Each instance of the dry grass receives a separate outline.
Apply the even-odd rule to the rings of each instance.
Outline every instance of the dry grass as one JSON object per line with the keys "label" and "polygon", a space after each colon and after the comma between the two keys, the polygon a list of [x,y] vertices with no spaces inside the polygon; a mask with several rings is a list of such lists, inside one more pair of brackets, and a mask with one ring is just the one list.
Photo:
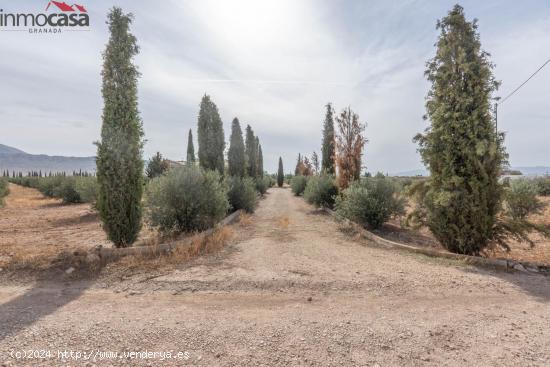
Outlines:
{"label": "dry grass", "polygon": [[60,200],[46,198],[36,190],[10,184],[10,193],[6,198],[6,206],[0,210],[0,266],[9,269],[20,269],[39,270],[49,267],[52,261],[65,252],[70,253],[98,245],[109,246],[106,236],[103,232],[96,214],[91,209],[89,204],[67,205],[62,205]]}
{"label": "dry grass", "polygon": [[[96,212],[92,210],[89,204],[83,204],[63,205],[59,199],[46,198],[35,189],[10,184],[10,193],[6,198],[6,206],[0,209],[0,268],[18,270],[22,269],[33,270],[42,270],[52,267],[52,262],[58,263],[59,259],[70,258],[75,252],[84,253],[88,250],[100,245],[104,247],[112,247],[103,230],[100,221]],[[150,236],[151,231],[145,227],[140,234],[140,239]]]}
{"label": "dry grass", "polygon": [[[486,252],[489,257],[502,258],[525,261],[536,262],[546,264],[550,264],[550,238],[546,238],[540,234],[534,233],[529,236],[534,243],[534,247],[527,243],[512,241],[510,245],[511,250],[508,252],[498,249],[494,249]],[[550,197],[538,197],[545,204],[545,208],[540,213],[531,215],[528,218],[535,223],[540,224],[550,225]]]}
{"label": "dry grass", "polygon": [[288,216],[282,216],[277,219],[278,226],[282,229],[287,229],[290,223],[290,220]]}
{"label": "dry grass", "polygon": [[251,224],[252,222],[252,215],[248,213],[244,212],[242,214],[241,212],[239,219],[239,223],[243,226],[247,226]]}
{"label": "dry grass", "polygon": [[200,256],[215,253],[222,249],[234,236],[233,229],[227,226],[216,230],[210,235],[196,234],[184,240],[175,243],[175,246],[171,252],[167,254],[160,251],[156,245],[150,246],[151,252],[137,255],[127,256],[119,260],[114,266],[127,268],[131,270],[140,269],[158,269],[159,267],[172,266],[186,262]]}

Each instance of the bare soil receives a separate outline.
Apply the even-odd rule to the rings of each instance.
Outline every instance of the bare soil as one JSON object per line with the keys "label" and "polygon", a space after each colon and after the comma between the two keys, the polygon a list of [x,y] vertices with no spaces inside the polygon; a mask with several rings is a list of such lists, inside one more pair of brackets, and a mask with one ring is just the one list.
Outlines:
{"label": "bare soil", "polygon": [[[6,198],[6,206],[0,209],[0,267],[47,267],[51,261],[64,251],[70,252],[81,249],[88,249],[100,245],[104,247],[110,247],[112,242],[108,241],[97,214],[89,204],[77,204],[65,205],[58,199],[45,198],[38,190],[10,184],[10,193]],[[142,237],[148,235],[147,229],[143,229]]]}
{"label": "bare soil", "polygon": [[[546,265],[550,265],[550,239],[543,236],[537,233],[534,233],[530,235],[533,245],[525,242],[509,241],[510,251],[500,248],[495,248],[486,250],[483,256],[492,258],[506,259],[529,262],[533,262]],[[398,219],[392,219],[379,230],[373,231],[379,236],[393,241],[415,246],[432,248],[445,251],[445,249],[430,232],[427,228],[423,228],[416,230],[402,226]],[[540,224],[550,225],[550,197],[538,197],[546,205],[540,213],[531,215],[529,219],[534,222]]]}
{"label": "bare soil", "polygon": [[89,204],[62,205],[60,200],[46,198],[35,189],[27,188],[18,185],[10,184],[10,193],[6,198],[6,206],[0,210],[0,267],[6,267],[10,263],[26,259],[31,264],[39,259],[55,257],[59,252],[93,247],[97,245],[111,246],[102,229],[96,213],[92,211]]}
{"label": "bare soil", "polygon": [[[91,365],[290,366],[471,366],[549,366],[550,361],[550,279],[544,276],[519,273],[508,273],[470,267],[460,263],[374,247],[342,230],[334,220],[292,195],[289,189],[270,189],[255,214],[232,226],[233,241],[217,253],[167,268],[125,271],[115,264],[106,268],[94,279],[51,278],[29,283],[12,274],[0,274],[0,362],[13,365]],[[188,352],[188,359],[148,359],[108,358],[85,361],[57,360],[57,350],[88,352],[113,351]],[[54,356],[44,359],[12,359],[10,351],[51,350]]]}

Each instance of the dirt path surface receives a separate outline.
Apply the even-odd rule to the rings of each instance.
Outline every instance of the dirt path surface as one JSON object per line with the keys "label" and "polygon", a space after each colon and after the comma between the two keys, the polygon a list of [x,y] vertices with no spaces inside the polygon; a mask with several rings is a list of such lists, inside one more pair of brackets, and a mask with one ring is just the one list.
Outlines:
{"label": "dirt path surface", "polygon": [[[474,366],[550,366],[550,278],[538,275],[511,274],[469,267],[457,263],[371,247],[341,231],[333,219],[318,212],[285,189],[271,189],[247,224],[234,224],[235,238],[221,253],[181,265],[176,269],[121,276],[106,272],[93,281],[39,282],[30,285],[4,280],[0,290],[0,360],[9,365],[107,365],[295,366]],[[172,352],[173,359],[140,359],[120,357],[123,351]],[[10,352],[48,349],[53,355],[45,359],[11,359]],[[58,351],[102,353],[94,360],[58,359]]]}

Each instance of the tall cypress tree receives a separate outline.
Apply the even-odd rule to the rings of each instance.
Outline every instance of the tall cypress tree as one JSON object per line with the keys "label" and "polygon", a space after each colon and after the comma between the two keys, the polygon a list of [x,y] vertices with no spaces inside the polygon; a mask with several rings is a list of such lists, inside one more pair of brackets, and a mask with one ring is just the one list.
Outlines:
{"label": "tall cypress tree", "polygon": [[295,175],[298,175],[302,174],[303,168],[302,169],[303,162],[302,157],[300,152],[297,159],[297,161],[295,169]]}
{"label": "tall cypress tree", "polygon": [[245,146],[247,174],[251,177],[256,177],[257,156],[256,141],[252,128],[248,124],[246,130]]}
{"label": "tall cypress tree", "polygon": [[279,187],[282,187],[284,182],[284,175],[282,158],[280,157],[279,159],[277,177],[277,183]]}
{"label": "tall cypress tree", "polygon": [[232,130],[230,138],[230,144],[228,152],[228,165],[229,175],[234,176],[244,177],[246,173],[246,168],[245,147],[243,139],[242,132],[238,118],[234,118],[232,124]]}
{"label": "tall cypress tree", "polygon": [[323,130],[322,149],[321,148],[322,157],[321,166],[321,170],[329,174],[335,174],[335,160],[336,156],[335,149],[335,139],[334,116],[334,111],[331,104],[329,102],[326,106],[326,111]]}
{"label": "tall cypress tree", "polygon": [[258,162],[257,173],[258,177],[263,178],[264,171],[263,166],[263,155],[262,151],[261,146],[258,141]]}
{"label": "tall cypress tree", "polygon": [[209,170],[217,170],[222,176],[224,172],[224,153],[225,146],[223,126],[217,107],[211,100],[208,95],[204,95],[201,102],[198,120],[198,127],[197,131],[198,137],[198,153],[200,166]]}
{"label": "tall cypress tree", "polygon": [[186,163],[190,165],[194,165],[195,163],[195,157],[193,140],[192,133],[192,129],[189,129],[188,138],[187,150]]}
{"label": "tall cypress tree", "polygon": [[312,165],[315,170],[315,174],[319,174],[320,173],[319,170],[320,168],[318,154],[314,151],[312,154],[311,161]]}
{"label": "tall cypress tree", "polygon": [[120,8],[114,6],[108,15],[110,37],[103,56],[102,89],[104,104],[102,119],[101,141],[97,143],[97,176],[99,187],[97,206],[105,230],[109,239],[118,247],[130,246],[136,239],[141,227],[142,208],[141,201],[143,190],[143,163],[142,159],[143,137],[142,123],[138,112],[137,81],[139,74],[131,59],[139,52],[136,39],[128,30],[132,20],[132,14],[124,14]]}
{"label": "tall cypress tree", "polygon": [[425,222],[440,242],[450,251],[465,254],[478,254],[493,239],[498,236],[497,213],[501,207],[503,190],[498,181],[502,166],[507,157],[503,147],[503,135],[496,133],[490,109],[490,98],[498,86],[492,74],[493,65],[489,60],[489,54],[482,51],[476,22],[466,22],[462,6],[457,5],[436,25],[440,33],[435,57],[427,63],[426,77],[433,84],[428,94],[426,105],[426,117],[431,123],[424,133],[416,136],[423,161],[431,173],[422,200],[426,214]]}
{"label": "tall cypress tree", "polygon": [[259,147],[260,145],[258,136],[255,136],[254,148],[255,162],[255,176],[256,178],[261,176],[260,170],[260,166]]}

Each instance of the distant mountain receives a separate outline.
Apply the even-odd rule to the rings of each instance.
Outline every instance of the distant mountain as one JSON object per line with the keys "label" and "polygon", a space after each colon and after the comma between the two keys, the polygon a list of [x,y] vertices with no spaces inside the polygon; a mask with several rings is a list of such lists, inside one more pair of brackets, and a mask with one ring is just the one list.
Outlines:
{"label": "distant mountain", "polygon": [[0,144],[0,174],[5,170],[26,173],[30,171],[42,171],[43,173],[52,172],[65,172],[70,173],[80,170],[90,172],[95,172],[96,168],[95,157],[73,157],[59,156],[37,155],[29,154],[12,147]]}
{"label": "distant mountain", "polygon": [[546,166],[529,166],[525,167],[512,167],[513,170],[517,170],[521,172],[523,176],[524,175],[527,176],[527,175],[531,176],[532,175],[550,175],[550,167]]}
{"label": "distant mountain", "polygon": [[[550,167],[546,166],[528,166],[518,167],[514,166],[509,168],[511,169],[509,170],[520,171],[523,176],[533,176],[550,175]],[[401,176],[405,177],[422,176],[428,176],[429,172],[425,169],[415,169],[417,170],[412,170],[394,173],[390,174],[390,176]]]}
{"label": "distant mountain", "polygon": [[429,174],[429,172],[425,169],[418,169],[414,170],[410,170],[401,172],[394,173],[390,173],[389,176],[411,177],[418,176],[428,176]]}
{"label": "distant mountain", "polygon": [[26,154],[26,153],[18,149],[1,144],[0,145],[0,155],[15,154]]}

